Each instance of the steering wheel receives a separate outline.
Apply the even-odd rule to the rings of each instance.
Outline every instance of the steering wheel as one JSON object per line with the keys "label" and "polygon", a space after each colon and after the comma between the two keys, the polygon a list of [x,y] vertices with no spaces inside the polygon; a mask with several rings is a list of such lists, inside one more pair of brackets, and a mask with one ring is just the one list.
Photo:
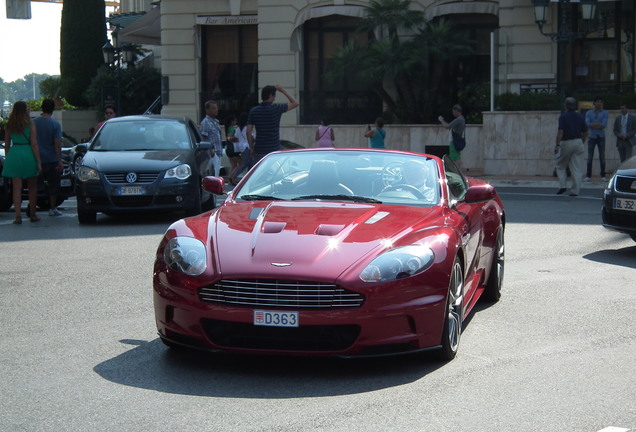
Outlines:
{"label": "steering wheel", "polygon": [[419,199],[423,200],[427,200],[426,196],[420,190],[413,186],[405,184],[396,184],[394,185],[389,185],[384,188],[381,193],[393,190],[403,190],[407,191],[411,193]]}
{"label": "steering wheel", "polygon": [[383,167],[382,174],[382,181],[385,186],[395,185],[403,179],[402,168],[403,162],[392,162]]}

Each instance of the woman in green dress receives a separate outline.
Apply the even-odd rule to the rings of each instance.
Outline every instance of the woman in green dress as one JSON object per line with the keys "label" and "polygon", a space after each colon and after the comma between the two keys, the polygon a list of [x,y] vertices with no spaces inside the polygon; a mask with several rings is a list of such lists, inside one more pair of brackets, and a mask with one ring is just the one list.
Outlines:
{"label": "woman in green dress", "polygon": [[15,217],[14,224],[21,224],[21,194],[23,186],[23,180],[26,179],[28,187],[30,222],[36,222],[40,220],[36,213],[37,189],[37,182],[38,176],[41,171],[41,165],[35,123],[30,120],[27,104],[23,101],[18,101],[14,105],[5,128],[5,162],[1,176],[12,178],[13,203],[15,210]]}

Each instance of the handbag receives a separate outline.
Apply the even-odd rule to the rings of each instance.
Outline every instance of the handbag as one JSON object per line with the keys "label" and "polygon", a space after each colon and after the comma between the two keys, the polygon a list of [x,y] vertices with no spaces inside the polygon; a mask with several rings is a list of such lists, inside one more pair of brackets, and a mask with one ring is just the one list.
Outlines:
{"label": "handbag", "polygon": [[452,133],[452,137],[453,145],[456,151],[460,152],[465,148],[466,144],[466,139],[465,141],[464,133],[460,134],[453,132]]}

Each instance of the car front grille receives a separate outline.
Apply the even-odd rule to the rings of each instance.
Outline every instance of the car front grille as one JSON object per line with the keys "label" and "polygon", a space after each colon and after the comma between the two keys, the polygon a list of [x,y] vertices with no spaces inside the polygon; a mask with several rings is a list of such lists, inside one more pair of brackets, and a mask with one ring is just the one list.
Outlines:
{"label": "car front grille", "polygon": [[360,327],[356,325],[338,325],[304,326],[293,328],[265,327],[255,326],[250,323],[239,323],[219,320],[203,319],[202,323],[206,336],[214,343],[219,346],[249,349],[305,351],[337,351],[346,349],[354,343],[360,334]]}
{"label": "car front grille", "polygon": [[114,205],[120,207],[145,207],[151,205],[153,197],[151,196],[113,196],[112,199]]}
{"label": "car front grille", "polygon": [[257,279],[255,280],[220,280],[215,285],[199,288],[199,298],[203,301],[209,303],[218,303],[246,307],[268,307],[302,309],[323,309],[353,307],[360,307],[364,302],[364,298],[361,294],[346,290],[334,284],[289,280],[271,280]]}
{"label": "car front grille", "polygon": [[[104,174],[106,178],[110,183],[119,184],[129,184],[125,177],[131,172],[129,171],[126,172],[118,172],[106,173]],[[133,184],[150,183],[156,181],[159,176],[159,172],[150,172],[144,173],[134,172],[137,176],[137,181]]]}
{"label": "car front grille", "polygon": [[636,213],[632,212],[622,212],[614,210],[610,211],[603,211],[603,220],[606,224],[624,228],[627,229],[632,229],[636,230]]}
{"label": "car front grille", "polygon": [[620,176],[620,175],[616,177],[615,186],[616,191],[620,192],[629,193],[636,193],[636,177],[630,176]]}

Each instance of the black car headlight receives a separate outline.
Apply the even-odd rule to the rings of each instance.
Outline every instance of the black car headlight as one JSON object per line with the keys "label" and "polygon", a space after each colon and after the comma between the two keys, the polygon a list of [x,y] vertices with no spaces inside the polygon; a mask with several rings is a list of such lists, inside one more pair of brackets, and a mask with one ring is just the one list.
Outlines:
{"label": "black car headlight", "polygon": [[166,171],[165,178],[176,178],[180,180],[184,180],[188,178],[192,175],[192,171],[191,167],[187,164],[183,164],[176,167],[170,169]]}
{"label": "black car headlight", "polygon": [[78,177],[80,181],[85,182],[85,181],[98,180],[100,179],[98,171],[94,169],[88,167],[82,166],[79,171]]}
{"label": "black car headlight", "polygon": [[165,247],[163,255],[165,262],[170,269],[183,273],[190,276],[197,276],[203,273],[206,268],[206,252],[205,245],[199,240],[189,237],[175,237],[168,241]]}
{"label": "black car headlight", "polygon": [[414,245],[399,247],[388,251],[376,258],[361,272],[360,277],[364,282],[380,282],[391,281],[412,276],[422,272],[431,266],[434,261],[434,253],[428,246]]}

